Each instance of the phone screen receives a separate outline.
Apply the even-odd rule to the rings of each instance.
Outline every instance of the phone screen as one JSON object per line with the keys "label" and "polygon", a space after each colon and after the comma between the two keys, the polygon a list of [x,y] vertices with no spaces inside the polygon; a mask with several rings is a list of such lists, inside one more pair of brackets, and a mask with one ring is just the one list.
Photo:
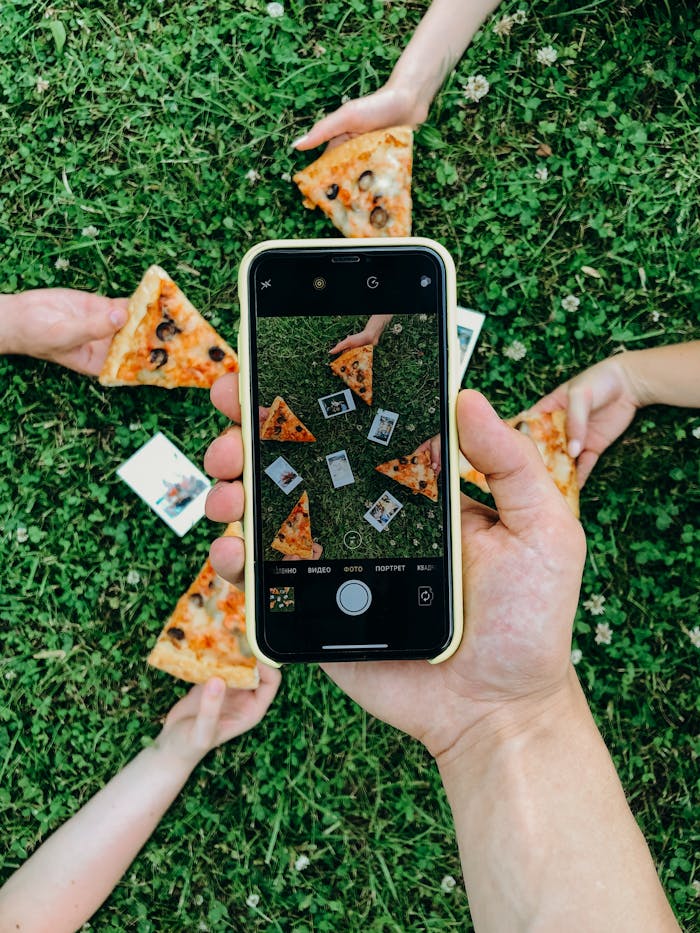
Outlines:
{"label": "phone screen", "polygon": [[440,256],[425,246],[358,248],[269,249],[251,261],[248,283],[255,523],[256,638],[263,652],[276,661],[436,657],[449,644],[452,633],[450,556],[448,418],[445,267]]}

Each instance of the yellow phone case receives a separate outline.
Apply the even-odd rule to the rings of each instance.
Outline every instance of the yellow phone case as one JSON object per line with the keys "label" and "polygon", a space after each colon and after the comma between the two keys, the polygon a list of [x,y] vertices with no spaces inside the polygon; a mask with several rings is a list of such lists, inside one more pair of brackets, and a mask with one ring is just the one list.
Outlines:
{"label": "yellow phone case", "polygon": [[[244,449],[243,483],[246,503],[249,509],[254,501],[253,485],[252,432],[258,416],[252,409],[252,392],[249,347],[249,315],[248,272],[252,261],[262,253],[275,249],[305,249],[319,247],[335,250],[346,249],[357,252],[365,247],[387,247],[424,246],[438,254],[444,263],[446,275],[449,407],[453,414],[448,426],[449,432],[451,524],[452,549],[453,637],[448,646],[436,657],[428,660],[437,665],[448,658],[458,649],[463,633],[463,611],[459,470],[459,449],[456,420],[456,399],[460,387],[456,313],[456,278],[453,260],[447,250],[440,244],[428,238],[408,237],[400,238],[274,240],[262,242],[251,248],[244,256],[239,269],[239,299],[241,311],[238,342],[240,403],[242,415],[242,437]],[[260,661],[272,667],[281,667],[280,663],[266,656],[258,644],[256,634],[254,568],[252,560],[246,560],[245,568],[246,620],[247,637],[253,652]],[[253,522],[244,519],[243,524],[246,555],[252,555],[254,546]]]}

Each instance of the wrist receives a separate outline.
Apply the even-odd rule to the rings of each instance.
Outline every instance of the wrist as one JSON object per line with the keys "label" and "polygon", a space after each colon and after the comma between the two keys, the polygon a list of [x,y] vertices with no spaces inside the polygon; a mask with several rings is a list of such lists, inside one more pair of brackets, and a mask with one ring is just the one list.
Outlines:
{"label": "wrist", "polygon": [[395,68],[385,86],[385,90],[390,90],[394,95],[397,101],[398,109],[402,115],[402,123],[415,127],[426,121],[435,92],[432,88],[432,83],[425,74],[418,73],[402,68],[400,61]]}
{"label": "wrist", "polygon": [[207,753],[199,749],[194,749],[183,745],[169,729],[164,728],[155,739],[153,744],[150,748],[160,767],[166,768],[182,777],[183,783]]}
{"label": "wrist", "polygon": [[534,748],[558,734],[575,733],[586,720],[593,722],[589,709],[572,665],[569,665],[566,676],[561,683],[539,694],[511,700],[493,707],[477,720],[461,731],[456,729],[451,740],[438,752],[434,754],[448,797],[482,781],[495,765],[521,757],[527,749]]}
{"label": "wrist", "polygon": [[27,304],[25,294],[17,294],[13,295],[0,295],[0,354],[4,355],[11,354],[22,354],[26,353],[21,337]]}
{"label": "wrist", "polygon": [[621,376],[631,403],[638,409],[653,404],[655,400],[653,388],[644,377],[643,368],[640,364],[643,360],[645,351],[625,351],[616,358],[620,368]]}

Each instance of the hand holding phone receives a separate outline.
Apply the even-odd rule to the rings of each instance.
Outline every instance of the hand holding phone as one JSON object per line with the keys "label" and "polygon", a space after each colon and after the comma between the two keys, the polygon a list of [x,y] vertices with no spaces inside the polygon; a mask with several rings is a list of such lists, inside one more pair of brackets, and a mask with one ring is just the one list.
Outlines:
{"label": "hand holding phone", "polygon": [[457,448],[454,427],[454,403],[458,357],[454,271],[450,256],[434,241],[413,239],[404,241],[281,241],[259,245],[246,256],[240,270],[241,324],[239,335],[241,414],[245,456],[244,481],[247,505],[246,544],[252,558],[246,570],[246,610],[251,646],[261,660],[272,662],[422,658],[441,661],[458,645],[461,634],[461,576],[452,572],[459,563]]}
{"label": "hand holding phone", "polygon": [[[482,722],[486,731],[491,715],[513,710],[513,717],[556,692],[568,678],[572,621],[576,608],[585,553],[584,534],[548,474],[531,440],[504,423],[480,394],[466,389],[458,398],[457,409],[460,449],[489,479],[498,512],[463,496],[461,507],[463,553],[465,636],[457,652],[438,667],[417,661],[370,663],[329,663],[322,667],[340,687],[372,714],[421,740],[436,758]],[[244,517],[241,485],[242,447],[240,431],[236,427],[213,442],[205,460],[206,470],[222,480],[210,494],[206,512],[213,521],[228,522]],[[245,554],[240,539],[222,537],[212,543],[211,558],[217,572],[230,580],[240,579]],[[212,402],[234,421],[241,417],[237,397],[237,376],[225,376],[212,389]]]}

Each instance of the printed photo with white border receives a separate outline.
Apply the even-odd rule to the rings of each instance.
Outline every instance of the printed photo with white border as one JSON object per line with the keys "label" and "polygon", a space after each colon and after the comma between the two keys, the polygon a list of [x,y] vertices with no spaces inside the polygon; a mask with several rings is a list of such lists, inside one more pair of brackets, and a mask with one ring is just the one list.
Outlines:
{"label": "printed photo with white border", "polygon": [[317,399],[325,419],[329,419],[356,410],[354,399],[350,389],[346,389]]}
{"label": "printed photo with white border", "polygon": [[279,456],[264,471],[286,495],[302,482],[302,477],[287,461],[284,457]]}
{"label": "printed photo with white border", "polygon": [[457,306],[457,333],[460,357],[460,383],[463,379],[478,339],[485,317],[482,313]]}
{"label": "printed photo with white border", "polygon": [[347,454],[345,449],[326,455],[326,460],[334,488],[340,488],[354,483],[355,481]]}
{"label": "printed photo with white border", "polygon": [[367,436],[370,441],[386,446],[390,443],[391,437],[396,426],[399,417],[399,413],[379,408],[374,418],[368,435]]}
{"label": "printed photo with white border", "polygon": [[387,527],[404,505],[389,492],[385,491],[373,504],[363,516],[368,523],[377,530],[381,532]]}

